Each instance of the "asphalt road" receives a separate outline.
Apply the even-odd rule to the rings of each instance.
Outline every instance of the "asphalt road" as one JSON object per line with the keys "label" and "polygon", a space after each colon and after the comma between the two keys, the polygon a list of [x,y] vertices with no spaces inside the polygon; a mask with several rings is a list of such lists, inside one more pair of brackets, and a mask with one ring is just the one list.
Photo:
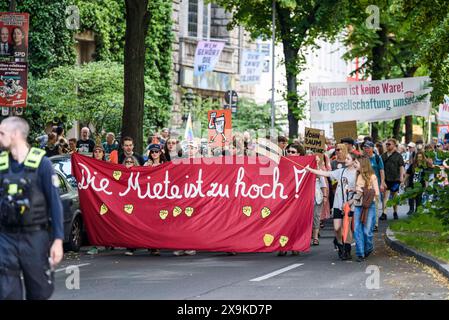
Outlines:
{"label": "asphalt road", "polygon": [[[162,251],[159,257],[149,255],[148,251],[140,250],[133,256],[124,256],[124,250],[102,251],[97,255],[91,256],[84,254],[88,248],[83,248],[81,254],[68,253],[56,273],[56,289],[52,299],[117,299],[230,300],[250,299],[261,300],[332,299],[449,299],[449,282],[440,276],[433,270],[409,258],[402,257],[385,246],[383,238],[387,223],[381,222],[379,232],[375,234],[376,242],[375,252],[365,262],[347,261],[340,261],[332,245],[333,233],[330,222],[321,232],[320,245],[311,247],[311,252],[298,255],[279,257],[274,253],[248,253],[229,256],[220,252],[199,252],[194,256],[174,257],[171,251]],[[66,268],[72,265],[79,266],[79,289],[76,285],[76,272]],[[402,208],[399,216],[403,216],[407,208]]]}

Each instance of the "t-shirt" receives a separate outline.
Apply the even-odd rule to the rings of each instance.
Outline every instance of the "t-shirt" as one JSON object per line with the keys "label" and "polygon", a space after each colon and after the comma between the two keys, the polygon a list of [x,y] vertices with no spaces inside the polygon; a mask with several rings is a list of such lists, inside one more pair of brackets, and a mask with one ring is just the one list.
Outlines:
{"label": "t-shirt", "polygon": [[337,181],[337,187],[335,191],[335,195],[334,199],[333,208],[342,210],[344,203],[351,199],[355,190],[356,182],[356,170],[354,169],[343,168],[335,170],[330,172],[330,178]]}
{"label": "t-shirt", "polygon": [[94,149],[95,145],[95,143],[94,141],[90,139],[86,140],[80,140],[82,139],[78,140],[76,146],[79,154],[80,153],[92,153]]}
{"label": "t-shirt", "polygon": [[385,181],[392,182],[399,182],[400,180],[400,166],[404,167],[405,165],[403,158],[397,151],[394,151],[389,157],[387,153],[382,154],[382,159],[384,164],[385,176]]}
{"label": "t-shirt", "polygon": [[340,162],[336,160],[332,160],[334,161],[331,161],[331,170],[333,171],[339,169],[344,168],[346,167],[345,162]]}
{"label": "t-shirt", "polygon": [[384,170],[384,165],[381,157],[375,154],[371,157],[370,158],[371,165],[376,175],[378,183],[379,183],[380,186],[381,180],[380,170]]}

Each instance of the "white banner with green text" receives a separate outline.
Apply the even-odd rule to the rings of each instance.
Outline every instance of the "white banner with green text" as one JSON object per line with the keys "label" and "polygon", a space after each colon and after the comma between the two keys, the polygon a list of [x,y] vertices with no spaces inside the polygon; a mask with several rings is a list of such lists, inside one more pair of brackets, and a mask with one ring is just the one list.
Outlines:
{"label": "white banner with green text", "polygon": [[309,93],[311,112],[311,120],[318,122],[338,122],[355,120],[365,122],[371,122],[396,119],[409,115],[421,116],[425,117],[429,116],[431,107],[430,98],[430,94],[431,90],[429,77],[416,77],[412,78],[405,78],[369,81],[345,82],[310,83],[309,88]]}

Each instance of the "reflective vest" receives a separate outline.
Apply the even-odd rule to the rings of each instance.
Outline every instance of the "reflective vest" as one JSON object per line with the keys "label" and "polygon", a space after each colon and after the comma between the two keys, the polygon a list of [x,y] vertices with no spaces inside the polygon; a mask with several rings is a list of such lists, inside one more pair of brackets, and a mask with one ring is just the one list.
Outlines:
{"label": "reflective vest", "polygon": [[2,227],[9,228],[23,228],[39,226],[45,227],[49,224],[48,207],[46,199],[39,183],[38,168],[46,151],[35,148],[31,148],[24,162],[24,169],[18,173],[14,173],[11,169],[9,152],[4,151],[0,155],[0,199],[1,203],[0,212],[0,223]]}

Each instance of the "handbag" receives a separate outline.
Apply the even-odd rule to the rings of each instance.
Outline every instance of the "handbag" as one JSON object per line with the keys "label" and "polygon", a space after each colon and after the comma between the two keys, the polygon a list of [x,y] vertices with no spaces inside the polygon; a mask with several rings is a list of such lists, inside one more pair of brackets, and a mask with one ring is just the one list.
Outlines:
{"label": "handbag", "polygon": [[375,194],[375,192],[373,188],[369,188],[363,187],[362,207],[361,220],[362,224],[366,224],[367,214],[368,216],[368,210],[372,204],[374,200]]}

